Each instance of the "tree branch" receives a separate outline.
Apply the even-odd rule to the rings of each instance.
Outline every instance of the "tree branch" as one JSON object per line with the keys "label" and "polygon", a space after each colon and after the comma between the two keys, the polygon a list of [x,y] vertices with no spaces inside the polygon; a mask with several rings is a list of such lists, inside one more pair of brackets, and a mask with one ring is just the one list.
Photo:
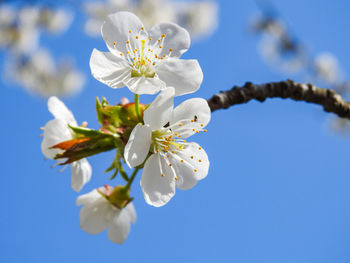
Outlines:
{"label": "tree branch", "polygon": [[268,98],[289,98],[298,101],[303,101],[318,104],[322,106],[326,112],[331,112],[336,114],[340,117],[350,119],[350,103],[346,101],[338,94],[333,90],[320,88],[311,84],[306,84],[296,83],[291,80],[286,80],[288,81],[275,82],[260,84],[254,84],[250,82],[245,83],[242,87],[235,86],[230,90],[226,91],[222,91],[208,100],[208,103],[212,112],[219,109],[225,109],[233,105],[246,103],[253,99],[263,102]]}

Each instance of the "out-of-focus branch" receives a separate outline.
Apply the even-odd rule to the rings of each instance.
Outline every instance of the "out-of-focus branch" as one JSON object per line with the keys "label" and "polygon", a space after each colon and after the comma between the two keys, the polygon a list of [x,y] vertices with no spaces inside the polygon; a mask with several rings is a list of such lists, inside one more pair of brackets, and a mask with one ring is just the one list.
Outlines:
{"label": "out-of-focus branch", "polygon": [[338,94],[333,90],[327,89],[323,89],[311,84],[307,84],[297,83],[291,80],[286,80],[288,81],[275,82],[260,84],[254,84],[250,82],[245,83],[242,87],[234,86],[231,90],[223,91],[209,99],[208,103],[212,112],[219,109],[225,109],[233,105],[246,103],[254,99],[263,103],[268,98],[289,98],[296,101],[303,101],[318,104],[322,106],[326,112],[331,112],[336,114],[340,117],[350,119],[350,103],[346,101]]}

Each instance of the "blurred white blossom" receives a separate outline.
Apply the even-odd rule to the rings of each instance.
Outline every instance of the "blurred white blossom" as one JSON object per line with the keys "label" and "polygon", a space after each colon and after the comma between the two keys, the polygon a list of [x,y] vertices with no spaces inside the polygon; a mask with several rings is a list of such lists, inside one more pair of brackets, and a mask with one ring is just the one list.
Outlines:
{"label": "blurred white blossom", "polygon": [[81,73],[74,69],[72,64],[66,61],[57,64],[54,59],[48,51],[40,47],[40,37],[41,33],[46,32],[56,34],[64,32],[71,24],[73,17],[72,13],[64,9],[38,6],[34,5],[26,5],[17,7],[6,4],[0,4],[0,48],[6,53],[5,70],[6,77],[11,77],[15,82],[31,92],[44,96],[59,95],[67,95],[76,93],[81,89],[84,83],[84,79]]}
{"label": "blurred white blossom", "polygon": [[322,80],[327,82],[331,84],[333,83],[334,84],[338,82],[342,82],[343,80],[343,74],[339,64],[338,60],[333,54],[326,52],[325,53],[321,53],[317,55],[314,61],[314,64],[317,76]]}
{"label": "blurred white blossom", "polygon": [[279,40],[270,36],[266,35],[261,40],[258,45],[258,50],[265,62],[272,67],[287,73],[297,73],[303,67],[304,63],[304,57],[301,51],[290,50],[288,51],[288,47],[282,47],[282,46]]}
{"label": "blurred white blossom", "polygon": [[25,59],[18,59],[8,66],[7,71],[7,75],[12,77],[16,83],[20,84],[30,92],[44,96],[58,95],[59,96],[70,95],[79,92],[83,87],[85,80],[83,74],[77,71],[69,61],[63,60],[56,64],[51,54],[46,49],[40,49],[34,53],[29,57]]}
{"label": "blurred white blossom", "polygon": [[217,26],[218,22],[218,6],[215,2],[211,1],[183,2],[164,0],[138,0],[140,1],[126,0],[119,1],[117,0],[107,0],[103,2],[90,2],[85,4],[85,10],[88,17],[85,26],[86,33],[92,36],[99,36],[102,24],[109,14],[120,11],[130,11],[137,15],[143,22],[146,28],[150,29],[155,24],[165,21],[170,21],[176,23],[185,28],[190,32],[192,38],[199,38],[207,36],[213,33]]}

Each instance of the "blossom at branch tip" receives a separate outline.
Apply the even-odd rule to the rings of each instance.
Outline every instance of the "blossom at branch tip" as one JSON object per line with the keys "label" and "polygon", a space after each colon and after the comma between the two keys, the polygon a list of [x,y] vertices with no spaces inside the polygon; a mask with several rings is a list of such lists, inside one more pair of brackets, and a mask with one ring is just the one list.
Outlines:
{"label": "blossom at branch tip", "polygon": [[145,162],[141,180],[141,186],[146,202],[151,205],[158,207],[164,205],[174,196],[176,187],[183,190],[189,189],[196,185],[196,182],[206,177],[209,169],[209,161],[206,152],[197,143],[191,142],[186,142],[186,138],[201,131],[207,132],[203,128],[207,125],[210,120],[211,114],[210,109],[206,100],[199,98],[188,99],[174,109],[173,106],[173,98],[176,91],[172,88],[167,88],[160,93],[152,103],[144,112],[144,125],[138,124],[131,133],[124,152],[124,156],[127,163],[130,167],[135,167],[143,163],[148,155],[151,154]]}
{"label": "blossom at branch tip", "polygon": [[108,16],[101,29],[103,37],[110,52],[102,52],[95,49],[93,50],[90,61],[90,66],[92,74],[96,79],[113,88],[120,88],[127,86],[133,93],[140,94],[155,94],[166,87],[170,86],[175,88],[175,96],[191,93],[199,89],[203,76],[202,71],[197,60],[184,60],[179,57],[186,52],[190,45],[190,37],[188,32],[183,28],[173,23],[167,22],[160,23],[152,27],[148,33],[144,26],[137,16],[129,12],[119,12]]}
{"label": "blossom at branch tip", "polygon": [[[48,103],[48,108],[51,113],[55,118],[47,123],[44,128],[44,133],[43,140],[41,145],[41,149],[46,158],[54,159],[56,155],[62,152],[62,150],[56,148],[52,149],[51,147],[59,143],[73,139],[74,135],[72,131],[68,125],[74,126],[78,126],[78,125],[71,111],[58,98],[53,96],[49,98]],[[85,158],[71,163],[71,174],[72,172],[71,184],[72,188],[78,193],[86,183],[91,179],[92,169],[88,161]]]}
{"label": "blossom at branch tip", "polygon": [[127,204],[125,208],[121,209],[109,202],[102,193],[95,189],[89,193],[79,196],[76,201],[76,205],[83,205],[83,206],[80,212],[80,225],[83,230],[91,234],[98,234],[108,228],[108,238],[115,243],[122,244],[126,239],[130,231],[130,223],[136,223],[136,212],[133,204],[131,203]]}

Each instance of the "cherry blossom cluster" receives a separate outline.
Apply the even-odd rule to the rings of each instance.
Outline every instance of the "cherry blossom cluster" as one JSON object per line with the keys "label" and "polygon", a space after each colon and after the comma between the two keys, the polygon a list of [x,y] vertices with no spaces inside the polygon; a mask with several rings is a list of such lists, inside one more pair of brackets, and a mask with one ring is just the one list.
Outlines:
{"label": "cherry blossom cluster", "polygon": [[[126,182],[115,186],[105,185],[78,197],[76,203],[83,206],[80,212],[80,224],[82,229],[91,234],[97,234],[108,228],[108,237],[112,242],[123,243],[129,234],[130,224],[136,222],[136,213],[130,195],[130,189],[138,171],[142,170],[140,184],[146,203],[156,207],[161,207],[168,203],[175,194],[176,188],[183,190],[190,189],[207,176],[209,167],[208,157],[204,149],[197,143],[188,141],[188,138],[200,132],[206,132],[205,128],[211,117],[211,112],[206,100],[199,98],[190,98],[174,108],[174,97],[195,92],[199,89],[203,79],[203,74],[197,60],[181,59],[181,55],[190,47],[190,36],[187,30],[171,22],[156,23],[149,31],[135,14],[128,12],[119,12],[108,16],[101,29],[102,35],[109,52],[93,50],[90,61],[91,73],[96,79],[114,89],[126,87],[134,94],[134,103],[123,99],[121,103],[112,106],[105,98],[96,100],[97,117],[101,127],[96,130],[88,128],[86,121],[79,125],[70,110],[56,97],[49,97],[48,107],[54,118],[45,125],[41,148],[45,157],[59,161],[59,165],[71,165],[71,186],[78,193],[92,176],[92,169],[86,157],[115,149],[115,158],[106,172],[113,172],[111,179],[118,178]],[[141,104],[138,97],[143,94],[158,94],[149,105]],[[132,175],[128,175],[123,168],[124,164],[133,169]]]}

